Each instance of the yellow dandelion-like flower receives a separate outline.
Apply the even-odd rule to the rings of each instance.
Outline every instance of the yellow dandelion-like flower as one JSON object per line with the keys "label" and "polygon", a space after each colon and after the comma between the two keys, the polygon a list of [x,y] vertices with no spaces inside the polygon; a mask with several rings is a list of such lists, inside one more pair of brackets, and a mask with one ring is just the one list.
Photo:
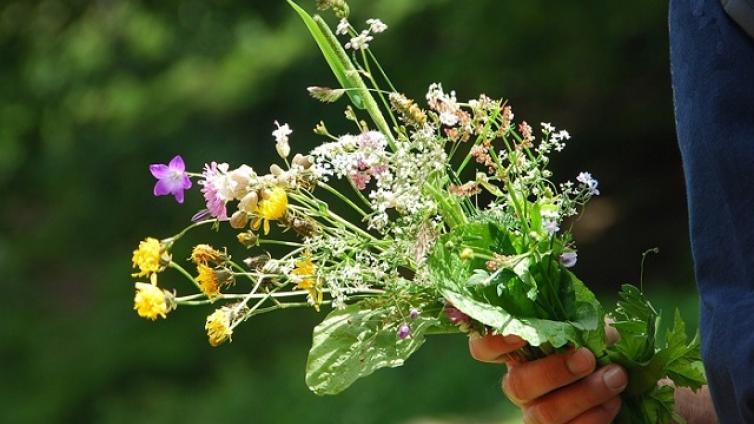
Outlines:
{"label": "yellow dandelion-like flower", "polygon": [[317,311],[319,311],[319,306],[323,299],[323,293],[318,286],[315,274],[316,270],[316,266],[310,258],[306,258],[296,262],[296,267],[291,272],[292,275],[299,277],[296,288],[306,290],[314,301],[314,306]]}
{"label": "yellow dandelion-like flower", "polygon": [[169,262],[169,258],[163,258],[163,246],[157,239],[149,237],[140,242],[138,248],[134,250],[132,260],[134,268],[139,268],[139,272],[132,274],[132,276],[137,277],[148,276],[161,271],[164,267],[165,262]]}
{"label": "yellow dandelion-like flower", "polygon": [[222,307],[207,317],[205,326],[208,336],[210,345],[216,347],[223,343],[224,341],[229,340],[232,334],[231,323],[231,309],[226,307]]}
{"label": "yellow dandelion-like flower", "polygon": [[252,224],[252,226],[256,231],[263,222],[264,234],[269,234],[270,228],[269,222],[279,220],[285,216],[288,206],[288,199],[286,191],[280,187],[274,187],[263,192],[262,198],[258,203],[254,212],[258,216]]}
{"label": "yellow dandelion-like flower", "polygon": [[171,293],[165,291],[156,286],[156,280],[153,278],[153,284],[142,283],[140,282],[135,283],[136,291],[134,299],[134,308],[140,316],[154,321],[159,317],[166,318],[167,313],[174,308]]}
{"label": "yellow dandelion-like flower", "polygon": [[210,263],[218,263],[223,262],[227,259],[225,254],[215,249],[211,245],[205,244],[197,244],[193,249],[191,255],[191,260],[197,265],[206,265]]}
{"label": "yellow dandelion-like flower", "polygon": [[198,275],[197,280],[204,294],[210,299],[214,298],[220,294],[220,283],[218,280],[217,275],[214,269],[205,265],[201,264],[197,266]]}

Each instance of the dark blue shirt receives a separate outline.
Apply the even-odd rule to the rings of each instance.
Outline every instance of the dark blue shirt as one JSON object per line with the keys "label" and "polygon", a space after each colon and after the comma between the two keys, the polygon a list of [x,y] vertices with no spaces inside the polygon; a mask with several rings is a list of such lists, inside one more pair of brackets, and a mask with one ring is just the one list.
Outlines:
{"label": "dark blue shirt", "polygon": [[687,186],[691,241],[697,282],[701,300],[701,320],[702,350],[710,388],[721,424],[754,423],[754,41],[727,16],[718,0],[670,0],[670,30],[672,73],[677,130]]}

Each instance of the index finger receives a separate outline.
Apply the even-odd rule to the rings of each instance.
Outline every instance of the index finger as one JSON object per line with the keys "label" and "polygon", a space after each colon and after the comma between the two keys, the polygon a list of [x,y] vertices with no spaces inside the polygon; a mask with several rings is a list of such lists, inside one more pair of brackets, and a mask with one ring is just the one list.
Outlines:
{"label": "index finger", "polygon": [[482,336],[476,334],[469,337],[469,349],[472,357],[482,362],[497,363],[503,363],[507,362],[506,355],[519,349],[525,346],[527,342],[516,336],[506,336],[489,334]]}

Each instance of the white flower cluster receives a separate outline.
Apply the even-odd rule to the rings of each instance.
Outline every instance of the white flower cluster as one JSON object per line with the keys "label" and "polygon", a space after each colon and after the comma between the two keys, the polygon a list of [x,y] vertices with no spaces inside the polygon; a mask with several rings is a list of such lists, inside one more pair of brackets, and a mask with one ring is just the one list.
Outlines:
{"label": "white flower cluster", "polygon": [[438,143],[431,128],[414,132],[409,140],[396,141],[396,149],[393,153],[386,150],[387,142],[384,135],[374,130],[357,135],[342,135],[337,141],[323,144],[312,150],[311,154],[314,159],[314,173],[325,182],[331,176],[350,179],[356,188],[363,191],[374,180],[374,187],[368,194],[374,213],[369,217],[369,229],[384,230],[389,222],[388,211],[392,209],[403,215],[414,215],[424,211],[431,211],[436,208],[435,203],[422,192],[423,185],[437,170],[444,170],[447,157],[442,145]]}
{"label": "white flower cluster", "polygon": [[[305,250],[314,257],[317,266],[315,278],[322,282],[322,288],[328,290],[335,309],[344,307],[352,294],[375,287],[384,287],[387,274],[395,278],[395,266],[385,261],[367,245],[362,241],[355,242],[353,238],[331,235],[317,235],[304,239]],[[315,301],[310,294],[309,299],[310,304]],[[392,277],[386,281],[393,281]]]}
{"label": "white flower cluster", "polygon": [[[345,49],[362,50],[367,49],[373,38],[372,34],[378,34],[387,30],[388,26],[378,19],[372,18],[366,21],[368,29],[362,31],[357,35],[351,38],[345,45]],[[348,35],[351,28],[350,24],[344,17],[338,24],[336,28],[336,35]]]}
{"label": "white flower cluster", "polygon": [[432,129],[428,127],[412,133],[410,139],[396,142],[396,151],[390,155],[389,169],[377,184],[377,189],[371,192],[369,196],[375,213],[370,220],[370,227],[379,230],[383,230],[388,222],[387,210],[393,209],[402,215],[413,215],[420,216],[433,214],[436,209],[436,203],[422,191],[424,186],[438,171],[444,171],[447,160],[447,155],[441,143],[438,142]]}
{"label": "white flower cluster", "polygon": [[432,83],[429,87],[426,97],[428,105],[439,114],[439,118],[443,125],[449,126],[453,126],[457,124],[459,120],[459,113],[463,112],[457,102],[455,90],[446,94],[443,90],[441,83]]}
{"label": "white flower cluster", "polygon": [[543,138],[541,143],[537,146],[536,150],[541,156],[545,157],[552,151],[560,152],[565,148],[566,144],[565,142],[571,138],[569,133],[565,130],[556,131],[555,127],[549,123],[541,123]]}
{"label": "white flower cluster", "polygon": [[339,137],[337,141],[322,144],[310,152],[315,162],[313,172],[324,181],[328,181],[328,176],[335,176],[339,178],[349,178],[359,190],[364,190],[373,177],[379,183],[387,175],[389,162],[386,150],[387,142],[384,135],[376,131],[369,131],[356,136],[350,134]]}

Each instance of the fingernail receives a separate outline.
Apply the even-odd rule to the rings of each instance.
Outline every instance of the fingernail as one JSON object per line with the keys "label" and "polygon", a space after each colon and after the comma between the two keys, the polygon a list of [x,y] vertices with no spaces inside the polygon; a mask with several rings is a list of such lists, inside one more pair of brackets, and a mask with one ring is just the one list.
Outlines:
{"label": "fingernail", "polygon": [[625,373],[621,368],[617,366],[613,366],[606,370],[603,375],[603,380],[607,387],[615,391],[620,391],[626,387],[627,383],[627,377]]}
{"label": "fingernail", "polygon": [[585,348],[581,348],[570,354],[566,361],[566,364],[570,372],[575,375],[580,375],[588,373],[594,365],[593,356],[589,350]]}

